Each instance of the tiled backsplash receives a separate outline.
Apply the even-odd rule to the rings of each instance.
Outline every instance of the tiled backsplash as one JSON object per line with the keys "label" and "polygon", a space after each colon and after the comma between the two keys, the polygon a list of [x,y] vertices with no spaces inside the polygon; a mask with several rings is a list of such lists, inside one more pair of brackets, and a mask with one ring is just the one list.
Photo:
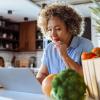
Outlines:
{"label": "tiled backsplash", "polygon": [[5,66],[11,66],[11,62],[13,55],[13,53],[11,52],[6,52],[0,51],[0,56],[3,57],[5,62]]}
{"label": "tiled backsplash", "polygon": [[5,64],[6,67],[11,66],[11,61],[14,55],[15,57],[16,55],[16,60],[25,59],[23,58],[28,59],[29,59],[29,58],[34,56],[35,58],[36,56],[36,67],[39,67],[41,62],[42,53],[44,53],[42,51],[32,52],[12,52],[0,51],[0,56],[2,56],[4,58]]}

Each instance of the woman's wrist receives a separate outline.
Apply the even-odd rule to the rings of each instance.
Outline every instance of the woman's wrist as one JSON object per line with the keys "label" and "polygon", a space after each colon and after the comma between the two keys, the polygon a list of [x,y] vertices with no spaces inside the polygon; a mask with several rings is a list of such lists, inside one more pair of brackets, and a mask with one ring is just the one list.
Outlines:
{"label": "woman's wrist", "polygon": [[63,55],[62,58],[64,60],[69,59],[69,56],[67,55]]}
{"label": "woman's wrist", "polygon": [[83,75],[82,69],[81,65],[78,64],[72,60],[69,56],[66,55],[62,57],[62,58],[66,65],[67,62],[68,67],[74,70],[80,74],[81,75]]}

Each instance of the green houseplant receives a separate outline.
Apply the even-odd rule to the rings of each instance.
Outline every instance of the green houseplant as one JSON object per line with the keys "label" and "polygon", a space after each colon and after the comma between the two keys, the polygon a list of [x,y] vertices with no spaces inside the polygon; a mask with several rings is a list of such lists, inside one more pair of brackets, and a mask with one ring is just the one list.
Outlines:
{"label": "green houseplant", "polygon": [[91,0],[95,5],[95,7],[90,7],[90,9],[93,15],[93,18],[95,22],[95,24],[94,24],[97,32],[100,33],[100,2],[98,2],[95,0]]}

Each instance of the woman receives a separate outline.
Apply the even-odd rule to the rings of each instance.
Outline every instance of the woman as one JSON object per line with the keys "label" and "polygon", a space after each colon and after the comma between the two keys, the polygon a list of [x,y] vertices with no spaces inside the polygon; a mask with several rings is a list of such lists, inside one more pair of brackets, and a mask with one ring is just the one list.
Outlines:
{"label": "woman", "polygon": [[41,84],[43,80],[48,74],[54,74],[58,73],[63,70],[66,69],[70,68],[74,70],[80,74],[82,75],[83,74],[82,70],[81,61],[81,55],[83,51],[90,51],[93,47],[91,41],[85,38],[77,36],[83,31],[83,22],[82,18],[72,7],[59,4],[52,4],[45,7],[45,8],[41,10],[38,20],[38,25],[43,33],[45,37],[46,37],[52,40],[52,42],[48,44],[47,48],[45,48],[42,59],[42,63],[41,64],[40,69],[36,77],[40,82]]}

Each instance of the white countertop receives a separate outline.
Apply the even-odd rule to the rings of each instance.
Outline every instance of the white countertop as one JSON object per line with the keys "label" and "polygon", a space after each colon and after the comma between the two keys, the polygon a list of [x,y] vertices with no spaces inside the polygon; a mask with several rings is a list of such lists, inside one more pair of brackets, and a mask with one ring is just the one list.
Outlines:
{"label": "white countertop", "polygon": [[[36,94],[24,92],[20,92],[12,91],[8,90],[0,89],[0,100],[50,100],[50,98],[42,94]],[[85,100],[95,100],[91,98],[87,96]]]}
{"label": "white countertop", "polygon": [[50,100],[48,97],[42,94],[35,94],[23,92],[18,92],[14,91],[2,90],[1,88],[0,93],[0,100]]}

